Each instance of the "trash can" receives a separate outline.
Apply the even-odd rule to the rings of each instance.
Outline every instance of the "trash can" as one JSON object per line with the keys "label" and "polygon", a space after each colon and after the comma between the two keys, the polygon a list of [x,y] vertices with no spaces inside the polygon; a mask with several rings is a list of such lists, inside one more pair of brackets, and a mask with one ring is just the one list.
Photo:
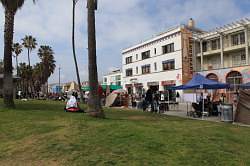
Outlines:
{"label": "trash can", "polygon": [[233,122],[233,105],[231,104],[224,104],[220,106],[221,112],[221,121],[231,123]]}

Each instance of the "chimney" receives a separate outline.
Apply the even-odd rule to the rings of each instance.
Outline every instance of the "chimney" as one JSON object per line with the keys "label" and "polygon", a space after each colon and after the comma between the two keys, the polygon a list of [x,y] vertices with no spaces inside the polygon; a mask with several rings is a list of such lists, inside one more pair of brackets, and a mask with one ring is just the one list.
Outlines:
{"label": "chimney", "polygon": [[186,25],[190,28],[194,28],[195,26],[195,22],[191,17],[188,22],[188,25]]}

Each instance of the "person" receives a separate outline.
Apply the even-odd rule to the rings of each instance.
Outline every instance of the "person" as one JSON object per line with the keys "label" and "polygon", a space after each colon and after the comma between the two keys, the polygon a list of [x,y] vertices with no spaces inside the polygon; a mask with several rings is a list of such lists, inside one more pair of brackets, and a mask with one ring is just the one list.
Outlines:
{"label": "person", "polygon": [[151,112],[153,108],[153,94],[151,89],[148,89],[148,92],[147,90],[145,100],[147,104],[146,108],[147,107],[150,105],[151,107]]}
{"label": "person", "polygon": [[180,103],[180,95],[178,91],[176,94],[176,102],[179,103]]}
{"label": "person", "polygon": [[155,113],[159,112],[160,114],[159,109],[159,97],[158,93],[155,93],[153,99],[153,112]]}
{"label": "person", "polygon": [[74,95],[76,94],[73,93],[69,100],[68,100],[66,105],[66,109],[71,108],[77,108],[78,106],[77,107],[77,102],[75,96]]}
{"label": "person", "polygon": [[225,101],[225,95],[226,94],[222,93],[220,99],[221,104],[223,104]]}

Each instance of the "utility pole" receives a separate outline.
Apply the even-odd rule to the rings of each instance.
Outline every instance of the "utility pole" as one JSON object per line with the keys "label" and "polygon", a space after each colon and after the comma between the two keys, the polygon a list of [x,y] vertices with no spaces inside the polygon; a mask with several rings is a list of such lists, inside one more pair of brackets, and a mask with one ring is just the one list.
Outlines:
{"label": "utility pole", "polygon": [[59,93],[61,93],[61,67],[59,67]]}

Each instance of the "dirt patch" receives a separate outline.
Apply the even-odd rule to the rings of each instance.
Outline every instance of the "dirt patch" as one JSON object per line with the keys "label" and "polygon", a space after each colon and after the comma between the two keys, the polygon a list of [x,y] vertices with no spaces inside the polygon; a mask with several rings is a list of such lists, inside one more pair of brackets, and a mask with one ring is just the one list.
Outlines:
{"label": "dirt patch", "polygon": [[148,120],[150,118],[146,116],[129,116],[128,119],[131,120]]}

